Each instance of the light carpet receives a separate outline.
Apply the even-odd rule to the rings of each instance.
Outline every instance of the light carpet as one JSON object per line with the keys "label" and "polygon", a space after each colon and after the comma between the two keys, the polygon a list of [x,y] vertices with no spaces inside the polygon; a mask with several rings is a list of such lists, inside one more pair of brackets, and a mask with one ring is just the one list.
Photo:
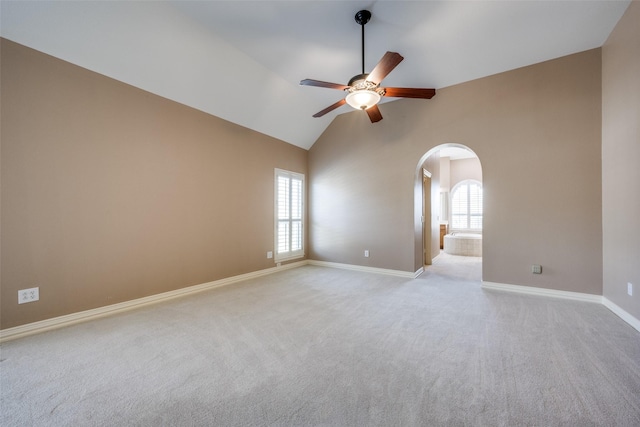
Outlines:
{"label": "light carpet", "polygon": [[640,334],[600,304],[481,290],[480,259],[441,256],[418,279],[410,280],[390,276],[313,266],[305,266],[113,316],[9,342],[0,345],[1,425],[7,426],[422,426],[640,426]]}

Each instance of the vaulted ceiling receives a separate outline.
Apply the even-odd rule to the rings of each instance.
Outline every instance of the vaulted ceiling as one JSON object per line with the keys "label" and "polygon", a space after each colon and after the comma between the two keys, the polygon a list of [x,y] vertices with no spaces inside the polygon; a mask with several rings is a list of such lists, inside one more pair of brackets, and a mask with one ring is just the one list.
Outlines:
{"label": "vaulted ceiling", "polygon": [[354,19],[355,12],[362,9],[370,10],[373,16],[365,28],[365,71],[370,71],[386,51],[397,51],[406,58],[384,81],[383,86],[440,88],[601,46],[628,6],[630,1],[398,1],[386,0],[352,1],[55,1],[3,1],[0,7],[0,34],[6,38],[121,81],[306,149],[310,148],[336,115],[354,111],[347,104],[321,118],[312,118],[313,114],[344,97],[340,91],[298,85],[301,79],[308,78],[344,84],[353,76],[361,72],[361,29]]}

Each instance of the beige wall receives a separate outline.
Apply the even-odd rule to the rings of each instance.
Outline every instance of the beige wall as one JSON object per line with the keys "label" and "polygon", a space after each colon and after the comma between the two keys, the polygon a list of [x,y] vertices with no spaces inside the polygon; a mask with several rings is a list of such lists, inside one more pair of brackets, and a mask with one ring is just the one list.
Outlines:
{"label": "beige wall", "polygon": [[462,181],[470,179],[482,183],[482,168],[479,159],[475,158],[471,158],[467,159],[458,159],[450,161],[450,187],[452,190],[454,186]]}
{"label": "beige wall", "polygon": [[[451,161],[450,157],[441,157],[440,160],[441,179],[440,180],[440,192],[449,192],[451,188],[450,177],[451,179]],[[444,217],[443,220],[447,220]]]}
{"label": "beige wall", "polygon": [[[91,72],[2,39],[1,50],[1,168],[1,328],[5,328],[181,288],[275,266],[265,253],[273,248],[273,185],[274,167],[307,174],[307,151]],[[17,290],[40,286],[40,302],[17,305]]]}
{"label": "beige wall", "polygon": [[[487,281],[598,294],[602,291],[601,141],[601,51],[596,49],[439,90],[432,100],[401,100],[380,105],[384,120],[372,125],[364,114],[355,111],[338,117],[309,151],[311,257],[315,259],[411,271],[417,270],[416,242],[421,236],[415,231],[414,190],[417,169],[430,149],[444,143],[458,143],[469,147],[477,154],[482,165],[485,204],[483,278]],[[365,261],[359,253],[365,247],[371,248],[373,257]],[[543,275],[531,275],[533,263],[543,265]]]}
{"label": "beige wall", "polygon": [[[603,243],[604,296],[636,318],[640,320],[640,2],[633,1],[603,47],[602,88],[603,93],[602,140]],[[633,283],[633,296],[627,295],[627,283]]]}

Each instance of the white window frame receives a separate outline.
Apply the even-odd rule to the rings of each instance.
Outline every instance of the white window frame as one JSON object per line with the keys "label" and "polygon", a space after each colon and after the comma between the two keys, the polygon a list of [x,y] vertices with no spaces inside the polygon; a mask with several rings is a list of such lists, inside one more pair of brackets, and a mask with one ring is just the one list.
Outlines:
{"label": "white window frame", "polygon": [[[305,224],[305,175],[298,173],[276,168],[274,174],[274,261],[279,262],[304,257],[305,240],[304,236]],[[280,218],[280,196],[279,187],[280,178],[284,178],[289,180],[289,190],[286,196],[288,199],[283,202],[288,208],[285,217]],[[293,181],[301,181],[300,190],[299,205],[297,210],[300,214],[300,218],[294,218],[293,213],[295,209],[291,209],[293,191],[291,191]],[[280,244],[280,237],[281,225],[288,224],[285,231],[287,242],[284,244],[288,247],[283,251]],[[293,224],[299,224],[298,228],[300,248],[291,247],[294,242],[293,233],[295,228]]]}
{"label": "white window frame", "polygon": [[464,185],[468,186],[472,184],[478,185],[482,191],[482,198],[484,201],[484,191],[482,183],[479,181],[471,179],[467,179],[457,183],[452,189],[450,193],[449,208],[449,222],[451,231],[467,231],[481,233],[482,231],[482,226],[479,228],[470,228],[471,222],[471,217],[475,216],[479,216],[482,218],[481,223],[482,224],[484,215],[484,211],[483,200],[482,203],[482,210],[481,214],[472,214],[470,211],[470,207],[469,198],[467,198],[467,226],[462,228],[454,226],[454,222],[453,218],[454,214],[453,198],[460,187]]}

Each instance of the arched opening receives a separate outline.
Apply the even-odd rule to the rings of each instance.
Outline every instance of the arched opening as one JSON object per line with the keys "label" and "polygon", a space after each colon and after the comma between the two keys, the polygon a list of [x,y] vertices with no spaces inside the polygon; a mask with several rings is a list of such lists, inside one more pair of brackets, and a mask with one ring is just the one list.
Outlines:
{"label": "arched opening", "polygon": [[415,209],[416,215],[416,269],[428,267],[439,261],[449,264],[474,261],[481,265],[482,247],[482,221],[483,215],[482,178],[482,170],[479,158],[469,147],[461,144],[449,143],[437,146],[425,153],[419,161],[416,171]]}

